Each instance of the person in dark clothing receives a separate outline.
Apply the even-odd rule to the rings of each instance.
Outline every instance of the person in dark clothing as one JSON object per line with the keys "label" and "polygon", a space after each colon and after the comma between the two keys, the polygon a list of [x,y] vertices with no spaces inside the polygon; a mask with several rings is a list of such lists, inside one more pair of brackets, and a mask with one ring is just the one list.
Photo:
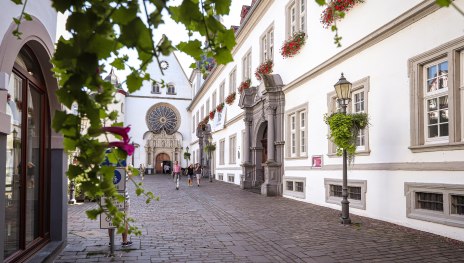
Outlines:
{"label": "person in dark clothing", "polygon": [[187,168],[188,184],[190,186],[194,185],[193,184],[192,179],[194,172],[193,164],[192,164]]}

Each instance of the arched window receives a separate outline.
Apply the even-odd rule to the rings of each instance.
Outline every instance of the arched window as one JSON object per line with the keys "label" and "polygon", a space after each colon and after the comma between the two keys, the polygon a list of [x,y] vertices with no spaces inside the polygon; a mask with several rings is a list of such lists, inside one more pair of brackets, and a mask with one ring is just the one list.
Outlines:
{"label": "arched window", "polygon": [[158,94],[162,93],[160,91],[160,85],[158,83],[154,83],[152,86],[152,91],[150,92],[154,94]]}
{"label": "arched window", "polygon": [[4,260],[14,260],[35,249],[49,240],[50,193],[50,158],[49,151],[50,131],[49,127],[50,123],[48,99],[47,99],[45,83],[40,65],[32,51],[26,45],[21,50],[16,59],[8,87],[7,110],[11,117],[11,134],[7,135],[6,160],[5,209],[5,220],[4,227],[6,235],[4,245]]}
{"label": "arched window", "polygon": [[170,83],[171,84],[168,84],[167,88],[167,92],[166,94],[174,95],[176,94],[175,92],[175,88],[174,84]]}

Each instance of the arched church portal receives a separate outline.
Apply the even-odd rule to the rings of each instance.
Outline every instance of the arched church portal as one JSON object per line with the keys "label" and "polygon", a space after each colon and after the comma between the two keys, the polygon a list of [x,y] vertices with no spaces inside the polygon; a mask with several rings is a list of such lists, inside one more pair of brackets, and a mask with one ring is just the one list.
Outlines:
{"label": "arched church portal", "polygon": [[156,173],[164,173],[165,171],[164,167],[167,165],[172,168],[172,164],[170,156],[166,153],[159,153],[156,157],[155,161],[154,161]]}

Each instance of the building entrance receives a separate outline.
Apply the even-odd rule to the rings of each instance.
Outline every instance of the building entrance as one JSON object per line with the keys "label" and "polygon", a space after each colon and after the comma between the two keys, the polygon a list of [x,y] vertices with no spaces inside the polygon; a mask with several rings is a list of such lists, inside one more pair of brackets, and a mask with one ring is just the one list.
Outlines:
{"label": "building entrance", "polygon": [[170,173],[172,165],[172,163],[168,154],[164,153],[161,153],[157,155],[154,163],[156,173]]}

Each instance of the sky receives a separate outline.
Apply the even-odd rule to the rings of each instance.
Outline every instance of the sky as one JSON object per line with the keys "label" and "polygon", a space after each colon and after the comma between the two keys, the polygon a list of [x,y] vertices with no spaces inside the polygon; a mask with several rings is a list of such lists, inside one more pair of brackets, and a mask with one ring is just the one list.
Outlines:
{"label": "sky", "polygon": [[[180,43],[179,42],[188,40],[187,32],[184,26],[177,24],[169,17],[165,17],[165,25],[160,26],[159,30],[157,29],[155,37],[155,44],[159,40],[162,34],[166,34],[174,44]],[[223,17],[223,24],[228,28],[232,25],[239,25],[240,19],[240,13],[242,5],[250,5],[252,0],[232,0],[232,2],[229,15]],[[193,58],[181,52],[175,52],[175,53],[181,64],[187,76],[190,77],[191,71],[190,65],[194,62]],[[57,31],[57,39],[61,36],[65,37],[69,36],[65,29],[65,25],[67,16],[62,14],[58,14]],[[130,72],[127,70],[125,71],[117,71],[115,72],[121,81],[125,80],[125,76]],[[171,2],[175,5],[180,4],[183,0],[174,0]],[[135,65],[135,60],[131,61],[128,63]],[[184,33],[174,34],[171,32],[186,32]],[[135,54],[135,52],[128,51],[128,54]],[[111,68],[106,67],[108,73]],[[136,57],[133,55],[129,57]]]}

